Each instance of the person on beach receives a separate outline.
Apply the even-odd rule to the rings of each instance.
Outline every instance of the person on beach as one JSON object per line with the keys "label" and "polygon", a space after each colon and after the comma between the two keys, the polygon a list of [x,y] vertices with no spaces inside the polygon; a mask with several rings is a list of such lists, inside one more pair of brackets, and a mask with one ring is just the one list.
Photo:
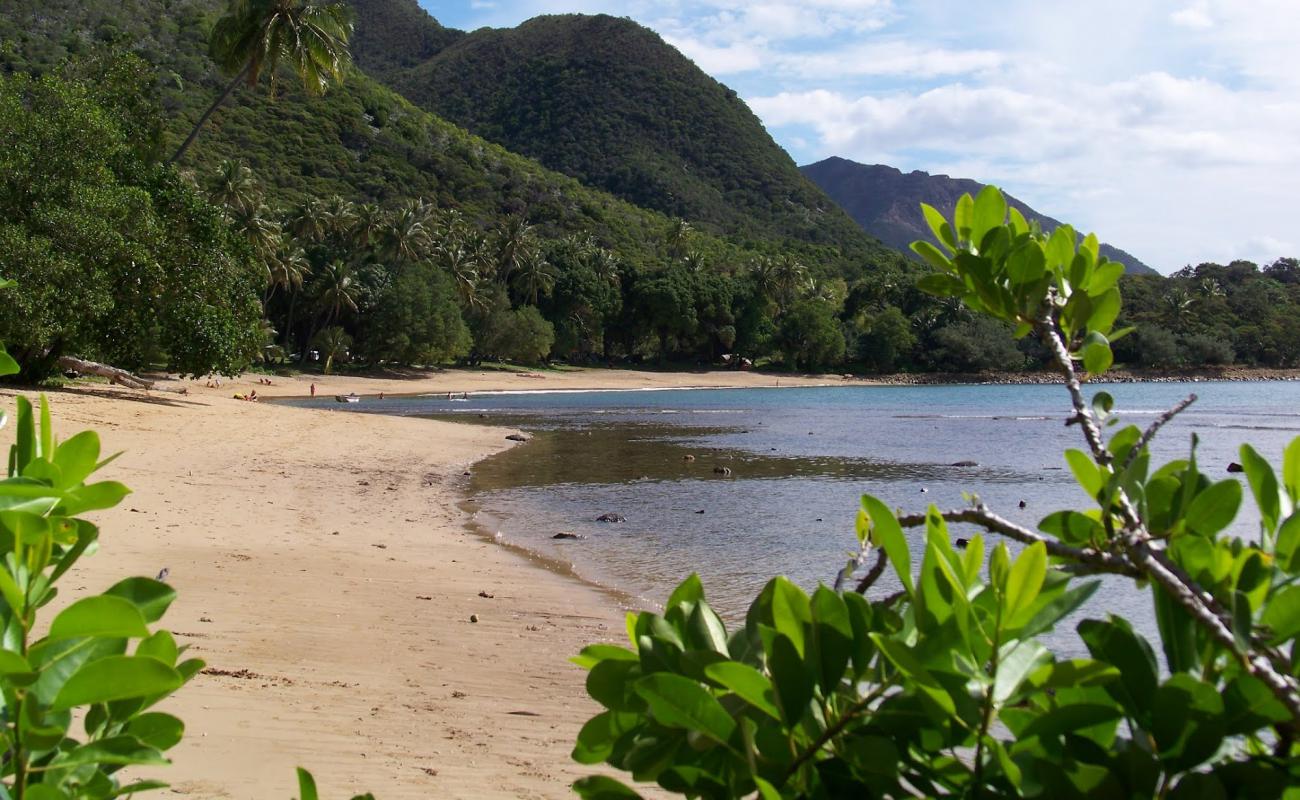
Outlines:
{"label": "person on beach", "polygon": [[380,391],[378,397],[379,401],[384,399],[384,392]]}
{"label": "person on beach", "polygon": [[316,394],[316,386],[313,382],[310,386],[310,394],[313,399]]}

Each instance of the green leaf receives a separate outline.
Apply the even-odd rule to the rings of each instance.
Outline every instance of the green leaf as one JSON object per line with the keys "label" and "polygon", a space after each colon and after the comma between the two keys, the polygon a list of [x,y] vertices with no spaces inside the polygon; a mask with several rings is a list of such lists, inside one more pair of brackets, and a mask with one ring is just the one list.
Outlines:
{"label": "green leaf", "polygon": [[691,645],[698,649],[715,652],[725,656],[728,654],[726,629],[718,616],[706,602],[701,600],[695,605],[687,624],[687,628]]}
{"label": "green leaf", "polygon": [[704,670],[705,675],[765,714],[776,720],[781,720],[781,715],[776,703],[776,697],[774,689],[769,679],[756,669],[746,664],[734,661],[726,661],[707,665]]}
{"label": "green leaf", "polygon": [[117,505],[127,495],[131,493],[127,487],[117,481],[104,481],[85,485],[69,491],[64,494],[61,506],[63,513],[71,516],[89,511],[110,508]]}
{"label": "green leaf", "polygon": [[958,243],[952,228],[941,212],[928,204],[921,203],[921,209],[925,219],[937,241],[945,245],[951,250],[956,250]]}
{"label": "green leaf", "polygon": [[817,677],[824,694],[830,694],[843,680],[845,669],[851,657],[853,634],[847,607],[839,594],[820,585],[813,595],[811,604],[813,620],[812,629],[817,660]]}
{"label": "green leaf", "polygon": [[1113,287],[1099,295],[1092,293],[1092,311],[1087,322],[1088,330],[1104,334],[1109,333],[1121,309],[1121,299],[1119,290]]}
{"label": "green leaf", "polygon": [[68,767],[86,764],[121,765],[164,765],[168,762],[157,749],[130,735],[119,735],[84,744],[55,759],[54,764],[60,767]]}
{"label": "green leaf", "polygon": [[637,653],[619,646],[602,644],[593,644],[585,647],[581,650],[579,655],[571,658],[570,662],[584,668],[589,669],[604,660],[616,660],[635,661],[639,659]]}
{"label": "green leaf", "polygon": [[53,460],[61,473],[58,488],[70,488],[81,484],[96,468],[100,451],[100,442],[98,434],[93,431],[82,431],[60,444],[55,451]]}
{"label": "green leaf", "polygon": [[170,666],[175,666],[180,651],[171,633],[165,630],[159,630],[152,635],[142,640],[137,647],[135,654],[139,656],[147,656],[155,658]]}
{"label": "green leaf", "polygon": [[1032,241],[1012,251],[1006,261],[1008,277],[1013,285],[1020,285],[1034,283],[1040,280],[1046,272],[1046,258],[1040,245],[1036,242]]}
{"label": "green leaf", "polygon": [[572,755],[573,759],[579,763],[594,764],[604,761],[612,754],[615,743],[622,734],[636,725],[641,719],[640,715],[606,711],[589,719],[583,726],[578,735]]}
{"label": "green leaf", "polygon": [[181,675],[174,669],[152,657],[110,656],[86,663],[71,676],[58,692],[52,705],[53,710],[62,710],[95,703],[170,693],[182,685]]}
{"label": "green leaf", "polygon": [[1069,266],[1073,259],[1075,251],[1075,233],[1069,225],[1062,225],[1055,229],[1049,239],[1046,252],[1048,267],[1053,270]]}
{"label": "green leaf", "polygon": [[1113,363],[1113,355],[1108,341],[1104,335],[1097,331],[1091,331],[1085,339],[1082,352],[1084,366],[1088,373],[1095,375],[1105,372]]}
{"label": "green leaf", "polygon": [[106,591],[106,595],[122,598],[135,605],[148,623],[158,622],[176,597],[176,591],[166,583],[143,577],[132,577],[119,582]]}
{"label": "green leaf", "polygon": [[1197,494],[1188,508],[1184,518],[1187,528],[1203,536],[1211,537],[1227,527],[1236,517],[1242,498],[1242,487],[1236,480],[1229,479],[1214,484]]}
{"label": "green leaf", "polygon": [[692,573],[675,588],[664,607],[666,612],[679,605],[686,602],[695,603],[704,599],[704,590],[701,581],[696,573]]}
{"label": "green leaf", "polygon": [[885,551],[887,557],[909,595],[914,593],[910,562],[910,554],[905,536],[892,511],[881,501],[870,495],[863,495],[861,499],[862,506],[872,520],[872,543]]}
{"label": "green leaf", "polygon": [[1194,767],[1214,755],[1222,745],[1225,733],[1223,723],[1223,700],[1215,687],[1199,681],[1187,674],[1175,674],[1155,692],[1150,730],[1158,746],[1158,756],[1172,772],[1180,772]]}
{"label": "green leaf", "polygon": [[[579,797],[585,800],[641,800],[641,796],[616,779],[601,774],[582,778],[573,783],[572,787]],[[304,796],[303,800],[310,800]]]}
{"label": "green leaf", "polygon": [[1007,204],[1002,192],[992,185],[986,185],[979,192],[974,202],[972,233],[971,238],[976,241],[982,241],[987,232],[1004,224],[1007,211]]}
{"label": "green leaf", "polygon": [[787,727],[795,727],[806,712],[814,690],[814,676],[805,664],[800,654],[788,637],[778,634],[773,640],[768,660],[768,668],[771,674],[778,704]]}
{"label": "green leaf", "polygon": [[1259,509],[1264,527],[1270,532],[1275,531],[1279,520],[1281,509],[1279,486],[1271,465],[1264,459],[1248,444],[1243,444],[1240,449],[1240,460],[1246,474]]}
{"label": "green leaf", "polygon": [[1000,706],[1013,696],[1025,680],[1046,661],[1052,656],[1043,646],[1033,641],[1010,642],[1005,646],[999,660],[993,688],[993,701]]}
{"label": "green leaf", "polygon": [[1059,620],[1072,613],[1092,596],[1100,586],[1101,581],[1093,580],[1073,586],[1055,597],[1049,602],[1036,610],[1033,616],[1017,633],[1019,638],[1029,638],[1051,630]]}
{"label": "green leaf", "polygon": [[[941,271],[935,275],[951,280],[942,281],[935,285],[939,291],[944,291],[949,286],[955,285],[964,289],[964,284],[949,274],[953,269],[953,265],[950,259],[941,251],[931,243],[924,241],[915,241],[910,244],[910,249],[930,264]],[[922,290],[927,292],[936,293],[930,289],[923,288]]]}
{"label": "green leaf", "polygon": [[714,696],[698,683],[685,677],[668,673],[656,673],[644,676],[635,682],[634,689],[648,704],[651,712],[659,723],[672,727],[679,727],[700,732],[725,745],[735,730],[735,722]]}
{"label": "green leaf", "polygon": [[181,720],[169,714],[157,712],[147,712],[134,717],[127,725],[125,733],[135,737],[145,744],[161,751],[165,751],[176,745],[183,737],[184,725]]}
{"label": "green leaf", "polygon": [[299,787],[300,800],[318,800],[318,794],[316,784],[314,778],[311,773],[300,767],[296,769]]}
{"label": "green leaf", "polygon": [[1116,286],[1119,279],[1123,276],[1125,269],[1123,263],[1107,261],[1097,266],[1092,275],[1087,287],[1089,294],[1095,297],[1109,291]]}
{"label": "green leaf", "polygon": [[1101,523],[1089,515],[1069,510],[1065,510],[1052,513],[1039,522],[1038,526],[1041,531],[1053,535],[1067,544],[1079,544],[1102,538],[1105,532]]}
{"label": "green leaf", "polygon": [[1293,573],[1300,571],[1300,511],[1289,516],[1279,527],[1275,549],[1276,556],[1280,567],[1288,572]]}
{"label": "green leaf", "polygon": [[1300,437],[1295,437],[1287,446],[1284,451],[1283,462],[1283,483],[1295,505],[1300,506]]}
{"label": "green leaf", "polygon": [[955,206],[953,223],[956,229],[959,241],[968,242],[973,239],[974,205],[973,199],[969,193],[965,193],[958,200]]}
{"label": "green leaf", "polygon": [[585,685],[589,696],[610,710],[619,711],[638,711],[636,697],[629,692],[628,681],[640,674],[640,662],[612,659],[599,662],[593,666],[588,674]]}
{"label": "green leaf", "polygon": [[774,628],[789,639],[801,656],[805,651],[805,626],[810,624],[812,620],[809,598],[800,588],[783,576],[779,576],[774,580],[771,609]]}
{"label": "green leaf", "polygon": [[1280,644],[1300,634],[1300,585],[1292,585],[1273,596],[1266,605],[1260,622],[1272,630],[1271,643]]}
{"label": "green leaf", "polygon": [[968,291],[966,284],[958,277],[945,273],[932,273],[922,276],[917,282],[917,288],[921,291],[932,295],[941,297],[962,296]]}
{"label": "green leaf", "polygon": [[1045,546],[1042,542],[1035,542],[1023,550],[1012,566],[1008,577],[1006,593],[1006,616],[1012,625],[1021,612],[1028,610],[1038,595],[1046,575],[1047,561]]}
{"label": "green leaf", "polygon": [[1098,660],[1112,664],[1120,671],[1120,681],[1106,685],[1106,691],[1126,708],[1129,714],[1145,726],[1148,720],[1151,701],[1158,684],[1155,656],[1146,640],[1134,632],[1128,622],[1111,614],[1107,621],[1085,620],[1079,624],[1078,630],[1090,653]]}
{"label": "green leaf", "polygon": [[130,638],[145,637],[149,635],[145,621],[139,610],[130,602],[121,598],[106,595],[85,598],[74,603],[55,617],[48,636],[49,640],[84,637]]}
{"label": "green leaf", "polygon": [[1088,455],[1079,449],[1067,449],[1064,454],[1067,463],[1078,482],[1091,497],[1096,498],[1104,487],[1105,482],[1100,469]]}
{"label": "green leaf", "polygon": [[1009,223],[1013,229],[1015,235],[1019,235],[1030,231],[1030,225],[1022,213],[1013,206],[1008,208]]}

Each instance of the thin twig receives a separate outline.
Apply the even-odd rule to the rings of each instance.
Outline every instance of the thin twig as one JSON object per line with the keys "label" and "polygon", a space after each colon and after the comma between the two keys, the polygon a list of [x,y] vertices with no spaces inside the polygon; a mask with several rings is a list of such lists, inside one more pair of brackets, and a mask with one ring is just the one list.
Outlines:
{"label": "thin twig", "polygon": [[1163,413],[1149,425],[1136,444],[1130,451],[1119,471],[1122,472],[1130,466],[1142,450],[1146,449],[1160,429],[1180,413],[1198,400],[1197,394],[1192,394]]}
{"label": "thin twig", "polygon": [[867,591],[879,578],[883,573],[887,564],[887,559],[883,549],[879,551],[875,564],[859,582],[853,591],[864,596]]}

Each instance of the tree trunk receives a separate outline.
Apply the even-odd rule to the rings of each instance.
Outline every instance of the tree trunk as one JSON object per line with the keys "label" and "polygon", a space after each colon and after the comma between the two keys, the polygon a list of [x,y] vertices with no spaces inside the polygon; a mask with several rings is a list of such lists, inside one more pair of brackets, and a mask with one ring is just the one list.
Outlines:
{"label": "tree trunk", "polygon": [[124,370],[97,362],[89,361],[70,356],[60,356],[57,362],[58,366],[66,370],[74,370],[81,373],[91,374],[107,378],[113,383],[135,389],[148,390],[155,388],[154,382],[142,379]]}
{"label": "tree trunk", "polygon": [[252,66],[251,60],[227,85],[221,94],[202,115],[188,136],[171,158],[168,163],[175,164],[183,157],[196,138],[201,129],[213,113],[229,96],[240,82],[246,78]]}

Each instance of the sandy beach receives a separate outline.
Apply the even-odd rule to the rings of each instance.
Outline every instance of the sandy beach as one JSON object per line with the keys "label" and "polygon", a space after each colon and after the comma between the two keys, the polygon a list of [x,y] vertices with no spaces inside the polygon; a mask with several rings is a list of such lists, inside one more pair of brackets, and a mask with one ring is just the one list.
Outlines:
{"label": "sandy beach", "polygon": [[[342,377],[271,378],[271,387],[249,375],[209,389],[204,381],[167,382],[173,391],[138,392],[94,385],[50,393],[57,432],[64,437],[90,426],[100,431],[106,452],[125,451],[101,476],[122,481],[135,491],[118,508],[92,516],[103,528],[102,549],[68,577],[65,598],[104,589],[125,575],[153,575],[166,566],[180,597],[163,622],[210,665],[166,709],[186,720],[186,738],[173,752],[174,766],[147,772],[172,783],[174,792],[197,797],[261,798],[293,795],[295,765],[311,769],[328,798],[372,790],[378,797],[570,797],[569,782],[590,771],[568,759],[576,731],[599,708],[584,695],[584,671],[566,662],[584,643],[625,640],[622,609],[611,595],[546,569],[474,532],[459,506],[465,469],[509,444],[505,429],[244,402],[231,397],[256,388],[262,396],[305,395],[314,381],[320,393],[773,385],[774,377],[738,372],[678,374],[604,370],[537,374],[459,371],[389,379]],[[12,410],[14,391],[3,390],[0,402]],[[782,385],[828,381],[781,377]],[[0,446],[12,441],[12,427],[0,431]]]}

